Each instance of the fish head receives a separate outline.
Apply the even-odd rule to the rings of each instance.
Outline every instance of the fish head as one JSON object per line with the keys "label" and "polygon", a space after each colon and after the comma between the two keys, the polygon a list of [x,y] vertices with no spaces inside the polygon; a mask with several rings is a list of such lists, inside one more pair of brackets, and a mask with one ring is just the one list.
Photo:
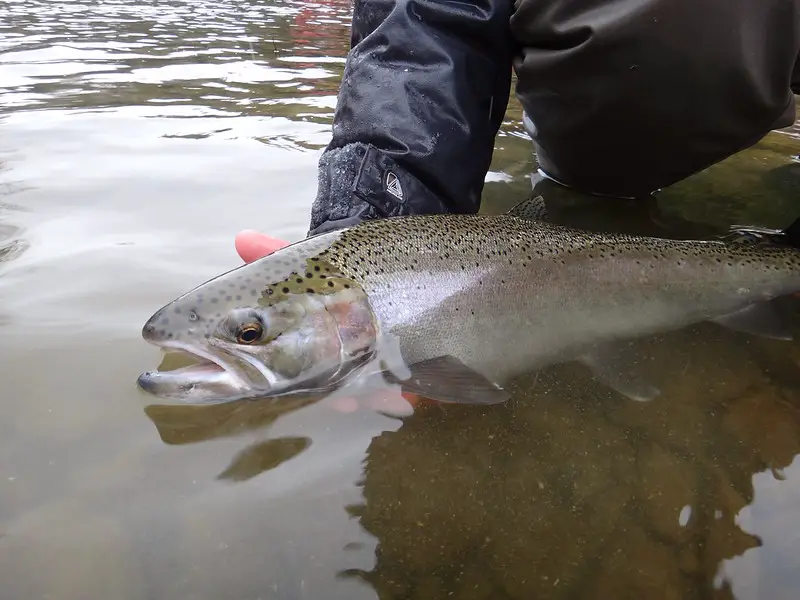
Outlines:
{"label": "fish head", "polygon": [[159,310],[144,325],[142,333],[145,340],[166,350],[188,354],[197,364],[169,371],[149,371],[139,376],[139,387],[155,395],[191,402],[216,402],[247,398],[280,396],[290,393],[311,393],[333,389],[372,358],[376,351],[378,334],[377,322],[363,287],[339,273],[329,264],[317,257],[293,256],[291,252],[279,252],[229,272],[190,291]]}

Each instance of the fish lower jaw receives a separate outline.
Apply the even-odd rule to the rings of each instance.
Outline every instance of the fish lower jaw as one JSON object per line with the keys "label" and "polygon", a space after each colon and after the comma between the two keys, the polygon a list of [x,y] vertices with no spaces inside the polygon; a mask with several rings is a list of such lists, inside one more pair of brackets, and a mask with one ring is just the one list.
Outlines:
{"label": "fish lower jaw", "polygon": [[233,367],[212,354],[173,343],[161,346],[162,350],[178,357],[181,361],[190,360],[190,364],[172,369],[161,370],[157,369],[142,373],[137,380],[138,386],[144,391],[159,397],[189,401],[228,401],[262,394],[267,390],[259,390]]}

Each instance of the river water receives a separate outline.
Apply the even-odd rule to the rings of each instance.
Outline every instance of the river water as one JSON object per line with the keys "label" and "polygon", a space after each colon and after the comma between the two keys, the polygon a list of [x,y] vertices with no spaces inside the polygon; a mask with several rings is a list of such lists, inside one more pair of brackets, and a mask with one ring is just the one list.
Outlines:
{"label": "river water", "polygon": [[[707,325],[643,341],[640,349],[664,395],[647,405],[625,401],[592,381],[578,365],[561,365],[518,381],[514,402],[487,410],[423,406],[414,411],[342,410],[335,399],[196,407],[163,405],[135,388],[136,375],[159,364],[159,353],[140,338],[141,327],[149,314],[185,290],[240,263],[232,239],[240,229],[256,228],[290,240],[303,238],[316,185],[316,160],[326,142],[349,38],[350,3],[345,0],[164,0],[0,1],[0,585],[3,600],[380,599],[795,599],[800,580],[796,566],[800,547],[800,345],[750,337]],[[663,193],[655,206],[655,220],[665,233],[714,231],[733,223],[788,224],[800,211],[800,129],[772,133],[757,146]],[[485,211],[506,209],[528,193],[533,162],[513,100],[487,178]],[[587,226],[603,222],[598,212],[565,210]]]}

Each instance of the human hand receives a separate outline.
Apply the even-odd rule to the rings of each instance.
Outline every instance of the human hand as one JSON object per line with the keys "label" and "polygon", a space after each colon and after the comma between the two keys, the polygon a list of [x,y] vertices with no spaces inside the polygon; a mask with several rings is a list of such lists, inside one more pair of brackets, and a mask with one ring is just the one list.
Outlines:
{"label": "human hand", "polygon": [[[236,235],[234,244],[237,252],[245,263],[249,263],[268,255],[288,245],[289,242],[252,230],[243,230]],[[410,405],[412,411],[423,399],[415,394],[402,392],[402,401],[396,394],[380,393],[371,396],[368,401],[368,405],[373,409],[392,414],[407,413]],[[355,398],[337,398],[334,403],[334,408],[341,412],[353,412],[359,408],[359,401]]]}
{"label": "human hand", "polygon": [[275,238],[259,232],[251,230],[243,230],[236,235],[235,240],[235,247],[239,255],[245,263],[249,263],[274,252],[288,245],[289,242]]}

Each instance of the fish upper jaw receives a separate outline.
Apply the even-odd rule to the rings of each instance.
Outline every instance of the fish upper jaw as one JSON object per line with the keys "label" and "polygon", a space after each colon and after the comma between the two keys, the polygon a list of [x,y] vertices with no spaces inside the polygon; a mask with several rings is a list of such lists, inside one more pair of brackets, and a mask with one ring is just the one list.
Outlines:
{"label": "fish upper jaw", "polygon": [[[277,376],[263,363],[256,357],[237,349],[234,345],[219,342],[212,338],[208,340],[209,348],[218,351],[213,355],[217,356],[217,364],[228,370],[235,371],[242,381],[246,381],[252,387],[257,388],[265,392],[276,388],[279,384]],[[256,373],[260,376],[261,380],[255,381],[245,373],[245,369],[237,367],[237,363],[242,366],[246,365],[250,367],[249,373]],[[221,354],[233,359],[233,362],[225,361],[220,358]]]}
{"label": "fish upper jaw", "polygon": [[[260,368],[244,357],[215,347],[213,345],[203,346],[176,340],[153,339],[145,336],[146,340],[165,351],[173,351],[197,360],[195,364],[172,370],[161,371],[157,369],[142,373],[137,380],[139,387],[148,393],[167,398],[178,398],[186,400],[197,399],[205,401],[209,399],[229,400],[267,393],[274,382],[274,376],[264,367]],[[249,372],[258,372],[265,380],[255,382],[236,362],[243,361],[253,367]]]}
{"label": "fish upper jaw", "polygon": [[162,340],[162,336],[158,334],[157,329],[155,324],[160,316],[162,311],[159,311],[152,316],[143,326],[141,334],[144,340],[155,345],[159,345]]}

